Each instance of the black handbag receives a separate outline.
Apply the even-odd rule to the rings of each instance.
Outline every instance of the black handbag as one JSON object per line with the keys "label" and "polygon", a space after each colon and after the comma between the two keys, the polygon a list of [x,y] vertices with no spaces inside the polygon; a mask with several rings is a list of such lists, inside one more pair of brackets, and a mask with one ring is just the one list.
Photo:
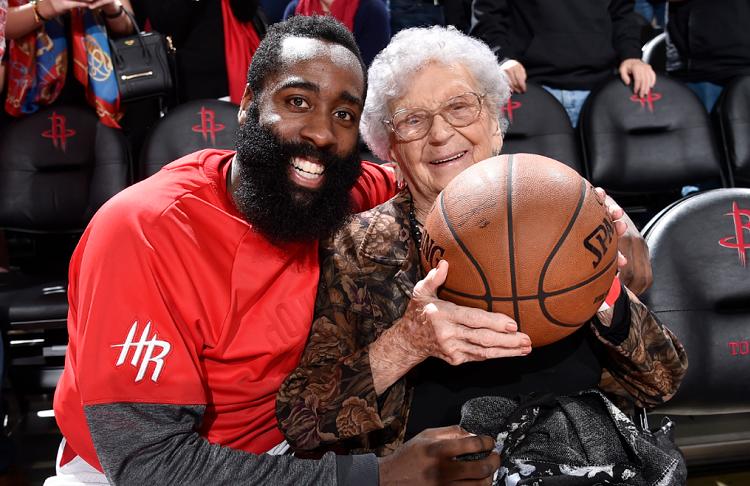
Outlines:
{"label": "black handbag", "polygon": [[124,9],[125,13],[130,17],[136,33],[126,37],[109,40],[112,60],[120,95],[120,102],[124,103],[154,97],[162,97],[170,95],[175,84],[171,67],[173,63],[169,58],[174,56],[174,50],[168,37],[156,31],[146,32],[141,32],[135,19],[131,13]]}

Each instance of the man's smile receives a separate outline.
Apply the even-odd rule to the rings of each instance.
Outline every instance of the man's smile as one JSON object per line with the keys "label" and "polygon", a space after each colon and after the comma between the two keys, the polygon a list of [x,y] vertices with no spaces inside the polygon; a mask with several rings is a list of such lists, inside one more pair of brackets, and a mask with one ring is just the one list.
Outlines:
{"label": "man's smile", "polygon": [[295,181],[300,185],[307,187],[318,187],[322,182],[324,178],[323,176],[325,169],[325,165],[299,157],[293,157],[290,164]]}

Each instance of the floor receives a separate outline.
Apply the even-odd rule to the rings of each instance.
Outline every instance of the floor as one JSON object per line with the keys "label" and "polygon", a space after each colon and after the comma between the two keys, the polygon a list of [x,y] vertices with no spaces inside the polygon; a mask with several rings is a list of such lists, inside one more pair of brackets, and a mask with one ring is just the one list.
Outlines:
{"label": "floor", "polygon": [[[689,476],[687,486],[750,486],[750,441],[745,440],[750,434],[750,414],[744,414],[736,418],[725,418],[718,423],[713,422],[708,424],[704,421],[689,418],[677,420],[677,442],[684,450],[689,461],[695,462],[700,465],[689,469]],[[22,417],[18,403],[10,397],[6,400],[8,407],[8,415],[5,419],[5,433],[14,439],[19,451],[18,464],[28,480],[34,486],[41,486],[47,477],[54,474],[54,462],[61,436],[53,417],[39,417],[38,411],[51,410],[51,396],[39,396],[29,403],[29,413]],[[719,452],[707,453],[704,448],[698,447],[699,442],[704,443],[721,435],[723,443],[732,445],[727,449],[715,449]],[[716,465],[731,456],[735,459],[732,464],[723,466]],[[649,421],[653,423],[659,417],[651,417]],[[7,387],[2,394],[8,398]],[[728,429],[732,435],[724,434]],[[682,430],[684,437],[679,437]]]}

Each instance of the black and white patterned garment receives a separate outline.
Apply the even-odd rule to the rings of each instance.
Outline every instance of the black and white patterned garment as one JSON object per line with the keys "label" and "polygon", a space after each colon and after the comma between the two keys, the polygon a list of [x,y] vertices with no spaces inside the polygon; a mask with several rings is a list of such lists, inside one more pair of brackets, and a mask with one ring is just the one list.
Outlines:
{"label": "black and white patterned garment", "polygon": [[496,441],[495,451],[502,456],[502,464],[494,478],[493,486],[585,486],[592,485],[676,486],[685,485],[687,471],[682,455],[670,439],[659,443],[651,434],[639,431],[633,422],[600,392],[592,390],[573,395],[557,397],[550,393],[536,393],[513,400],[501,397],[483,397],[470,400],[463,406],[461,426],[469,432],[494,437]]}

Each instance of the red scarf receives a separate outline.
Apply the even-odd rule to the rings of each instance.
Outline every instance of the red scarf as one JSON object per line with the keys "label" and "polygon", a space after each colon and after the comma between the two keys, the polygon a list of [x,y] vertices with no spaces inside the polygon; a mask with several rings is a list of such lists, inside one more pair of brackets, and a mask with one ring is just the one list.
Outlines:
{"label": "red scarf", "polygon": [[251,22],[241,22],[235,18],[231,11],[229,0],[222,0],[222,7],[225,50],[230,99],[233,103],[240,104],[245,90],[248,68],[253,55],[260,43],[260,39]]}
{"label": "red scarf", "polygon": [[[41,107],[53,103],[58,97],[66,80],[68,60],[71,51],[74,58],[74,75],[86,87],[86,100],[95,108],[100,119],[105,125],[120,128],[118,122],[124,111],[119,105],[119,95],[112,65],[104,20],[89,9],[77,8],[70,11],[72,46],[67,45],[63,24],[59,16],[51,19],[27,34],[10,42],[10,66],[5,108],[8,113],[15,117],[36,112]],[[10,0],[9,6],[25,5],[29,0]],[[93,69],[89,70],[89,62],[93,62]]]}
{"label": "red scarf", "polygon": [[[359,0],[334,0],[331,6],[329,14],[333,17],[340,21],[353,33],[353,28],[354,18],[359,4]],[[322,8],[320,0],[300,0],[294,13],[297,15],[311,16],[315,14],[320,15],[326,15]]]}

